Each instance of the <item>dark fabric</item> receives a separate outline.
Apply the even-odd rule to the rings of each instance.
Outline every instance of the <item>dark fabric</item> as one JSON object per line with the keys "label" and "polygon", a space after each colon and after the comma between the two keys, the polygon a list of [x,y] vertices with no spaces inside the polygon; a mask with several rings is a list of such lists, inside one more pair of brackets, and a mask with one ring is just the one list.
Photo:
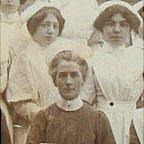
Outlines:
{"label": "dark fabric", "polygon": [[8,129],[6,122],[5,117],[2,111],[0,111],[1,115],[1,144],[11,144],[10,137]]}
{"label": "dark fabric", "polygon": [[67,112],[59,108],[55,104],[46,109],[39,112],[36,116],[33,121],[30,129],[28,135],[26,144],[33,144],[46,143],[67,144],[115,144],[115,141],[109,124],[108,120],[104,114],[104,113],[96,111],[96,110],[88,105],[88,104],[84,103],[83,107],[80,109],[76,111],[71,112]]}
{"label": "dark fabric", "polygon": [[130,143],[128,144],[140,144],[140,141],[139,140],[135,129],[133,124],[132,122],[130,129]]}
{"label": "dark fabric", "polygon": [[141,95],[136,104],[137,108],[143,108],[144,106],[144,89]]}
{"label": "dark fabric", "polygon": [[[7,125],[5,116],[1,109],[0,109],[1,123],[1,144],[11,144],[10,136],[9,131]],[[10,107],[6,100],[6,96],[5,98],[6,92],[6,88],[3,93],[0,94],[1,100],[2,102],[3,100],[6,104],[9,110],[10,110]]]}

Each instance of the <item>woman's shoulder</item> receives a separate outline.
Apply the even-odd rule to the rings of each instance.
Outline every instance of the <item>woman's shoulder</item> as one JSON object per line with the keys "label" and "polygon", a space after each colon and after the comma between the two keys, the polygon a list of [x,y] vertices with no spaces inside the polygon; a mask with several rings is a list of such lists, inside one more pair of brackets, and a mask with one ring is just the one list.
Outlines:
{"label": "woman's shoulder", "polygon": [[35,42],[31,40],[25,49],[24,49],[15,56],[18,58],[25,59],[25,57],[28,61],[29,57],[30,55],[31,57],[34,53],[34,49],[35,51],[38,47],[38,44]]}

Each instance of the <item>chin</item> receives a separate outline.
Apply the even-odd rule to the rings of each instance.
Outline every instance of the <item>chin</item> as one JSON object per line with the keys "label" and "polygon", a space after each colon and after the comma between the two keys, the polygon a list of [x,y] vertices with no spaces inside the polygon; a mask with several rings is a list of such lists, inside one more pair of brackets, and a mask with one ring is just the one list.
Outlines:
{"label": "chin", "polygon": [[71,95],[67,95],[63,96],[64,99],[69,101],[72,100],[76,99],[78,97]]}
{"label": "chin", "polygon": [[114,41],[116,42],[112,42],[111,45],[117,47],[124,45],[124,43],[120,41]]}

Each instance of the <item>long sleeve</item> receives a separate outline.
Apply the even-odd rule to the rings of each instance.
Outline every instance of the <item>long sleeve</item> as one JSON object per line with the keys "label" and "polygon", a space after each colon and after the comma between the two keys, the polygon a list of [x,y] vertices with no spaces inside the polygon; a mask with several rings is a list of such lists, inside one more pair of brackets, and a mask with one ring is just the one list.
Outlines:
{"label": "long sleeve", "polygon": [[46,119],[44,114],[41,110],[40,113],[39,111],[33,120],[33,122],[32,122],[29,130],[28,133],[26,144],[39,144],[43,142],[44,142],[44,138],[45,134],[46,122],[47,124]]}
{"label": "long sleeve", "polygon": [[112,131],[110,124],[105,114],[104,113],[99,111],[97,116],[96,125],[96,140],[95,144],[116,144]]}
{"label": "long sleeve", "polygon": [[[22,54],[15,59],[10,71],[10,75],[9,80],[8,87],[7,91],[6,96],[8,102],[12,102],[17,113],[24,118],[28,120],[30,120],[36,112],[40,110],[41,109],[37,106],[36,101],[38,100],[38,96],[35,85],[34,84],[33,76],[32,74],[30,62],[29,62],[27,57],[23,54]],[[36,102],[34,103],[32,103],[28,101]],[[26,101],[28,102],[25,102]]]}
{"label": "long sleeve", "polygon": [[2,63],[0,63],[0,94],[3,93],[7,86],[8,78],[8,69],[7,71],[8,67],[8,62],[6,61]]}
{"label": "long sleeve", "polygon": [[36,89],[35,83],[34,82],[33,73],[32,71],[31,64],[28,58],[25,54],[20,54],[14,61],[11,67],[10,73],[9,76],[9,80],[7,94],[7,98],[8,102],[16,102],[24,100],[35,99],[37,99],[38,95]]}
{"label": "long sleeve", "polygon": [[29,101],[23,101],[21,102],[13,103],[14,107],[15,110],[17,114],[18,114],[23,118],[28,121],[31,122],[31,121],[34,117],[37,112],[41,110],[41,109],[36,103]]}

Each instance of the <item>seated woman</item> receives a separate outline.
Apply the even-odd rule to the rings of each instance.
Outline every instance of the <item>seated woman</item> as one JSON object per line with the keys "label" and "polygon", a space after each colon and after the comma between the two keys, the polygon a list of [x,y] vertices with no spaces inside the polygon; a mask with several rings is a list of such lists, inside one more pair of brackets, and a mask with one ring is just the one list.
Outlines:
{"label": "seated woman", "polygon": [[52,61],[49,69],[54,83],[57,88],[58,86],[59,94],[62,98],[54,104],[47,108],[39,112],[34,119],[29,130],[26,144],[52,143],[59,144],[115,144],[114,138],[109,124],[108,120],[104,114],[104,113],[97,111],[88,104],[83,102],[79,94],[80,90],[84,83],[86,79],[88,68],[86,61],[82,58],[71,52],[73,51],[66,50],[58,53]]}

